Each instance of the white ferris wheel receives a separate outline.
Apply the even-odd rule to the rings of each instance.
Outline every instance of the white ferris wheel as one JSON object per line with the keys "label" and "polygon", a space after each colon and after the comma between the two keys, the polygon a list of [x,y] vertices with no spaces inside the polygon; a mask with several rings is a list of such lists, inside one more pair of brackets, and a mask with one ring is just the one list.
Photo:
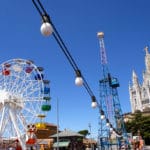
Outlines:
{"label": "white ferris wheel", "polygon": [[51,107],[49,103],[50,97],[50,93],[49,82],[48,80],[44,80],[43,69],[42,67],[37,67],[33,62],[33,61],[22,59],[12,59],[5,62],[0,65],[0,138],[5,140],[9,139],[14,138],[18,139],[23,149],[25,149],[26,145],[25,140],[25,135],[27,128],[28,125],[31,124],[36,123],[38,117],[36,116],[40,115],[45,114],[45,112],[49,111]]}

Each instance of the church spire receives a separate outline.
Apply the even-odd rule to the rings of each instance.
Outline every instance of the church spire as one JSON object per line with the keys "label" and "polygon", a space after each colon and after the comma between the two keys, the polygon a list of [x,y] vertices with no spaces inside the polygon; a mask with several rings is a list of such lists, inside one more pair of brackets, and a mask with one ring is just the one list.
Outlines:
{"label": "church spire", "polygon": [[148,50],[148,46],[147,45],[144,49],[146,53],[145,57],[145,61],[146,71],[148,73],[150,73],[150,55]]}
{"label": "church spire", "polygon": [[137,78],[137,76],[134,70],[133,69],[132,74],[133,78]]}
{"label": "church spire", "polygon": [[132,81],[133,85],[138,85],[139,84],[137,75],[136,74],[134,70],[132,72]]}
{"label": "church spire", "polygon": [[144,49],[146,53],[147,56],[149,54],[148,50],[148,46],[147,45]]}

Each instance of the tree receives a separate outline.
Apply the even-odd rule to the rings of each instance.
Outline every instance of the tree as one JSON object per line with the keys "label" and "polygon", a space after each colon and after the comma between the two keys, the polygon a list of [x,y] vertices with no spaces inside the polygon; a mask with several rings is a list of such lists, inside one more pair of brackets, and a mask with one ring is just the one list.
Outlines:
{"label": "tree", "polygon": [[140,134],[144,140],[145,142],[145,144],[149,145],[150,143],[150,116],[143,116],[141,112],[137,111],[139,112],[135,112],[137,113],[133,114],[133,117],[131,121],[125,123],[126,128],[127,132],[129,132],[133,134],[133,135],[137,135]]}
{"label": "tree", "polygon": [[81,130],[77,132],[83,135],[85,136],[83,137],[85,137],[90,134],[88,130]]}

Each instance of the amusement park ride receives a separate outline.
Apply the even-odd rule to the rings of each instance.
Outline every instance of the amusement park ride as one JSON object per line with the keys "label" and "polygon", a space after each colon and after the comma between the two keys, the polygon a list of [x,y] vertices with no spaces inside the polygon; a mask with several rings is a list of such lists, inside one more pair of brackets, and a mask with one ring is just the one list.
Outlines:
{"label": "amusement park ride", "polygon": [[[8,61],[7,61],[0,65],[0,119],[0,136],[2,141],[5,139],[7,141],[14,139],[20,143],[22,150],[27,150],[28,148],[35,147],[36,150],[36,129],[45,128],[45,123],[44,125],[43,120],[46,116],[47,112],[51,110],[50,99],[50,92],[49,81],[45,80],[42,67],[37,67],[31,60],[17,59],[13,59]],[[118,96],[117,87],[118,89],[119,85],[117,78],[112,77],[108,70],[106,53],[104,43],[104,33],[100,32],[97,34],[99,39],[101,54],[101,58],[103,77],[99,82],[100,88],[100,101],[98,102],[91,89],[68,50],[66,46],[47,13],[43,6],[39,0],[37,0],[37,4],[34,0],[31,0],[42,18],[43,22],[41,28],[41,33],[45,36],[53,35],[56,41],[65,55],[76,74],[75,84],[79,86],[83,85],[90,96],[92,101],[91,107],[98,108],[101,116],[99,122],[100,127],[99,132],[99,148],[102,150],[110,150],[114,144],[117,148],[117,149],[121,147],[123,142],[124,146],[128,145],[127,133],[124,126],[124,122],[121,108]],[[39,117],[40,122],[36,121]]]}
{"label": "amusement park ride", "polygon": [[[100,103],[97,101],[90,87],[86,81],[83,75],[72,57],[65,44],[63,40],[57,30],[50,17],[39,0],[32,0],[33,3],[38,12],[42,19],[41,33],[45,36],[53,35],[53,36],[72,67],[76,74],[75,84],[79,86],[83,85],[87,91],[91,98],[92,102],[91,106],[94,108],[98,107],[101,117],[100,121],[99,140],[100,144],[99,148],[104,149],[111,149],[113,144],[117,147],[121,147],[122,143],[126,146],[127,144],[128,146],[128,141],[126,131],[124,125],[123,117],[117,91],[117,87],[119,87],[119,84],[117,78],[112,77],[108,70],[107,63],[106,53],[105,50],[103,38],[104,38],[104,33],[99,31],[98,35],[100,44],[101,52],[102,69],[103,75],[103,79],[99,81],[100,85]],[[115,141],[111,141],[115,138]]]}
{"label": "amusement park ride", "polygon": [[116,147],[116,149],[128,146],[128,141],[127,134],[125,129],[123,116],[119,99],[117,89],[119,87],[119,83],[117,79],[117,78],[112,77],[108,69],[107,59],[105,47],[104,42],[104,33],[99,31],[97,35],[99,39],[100,49],[101,61],[103,77],[99,82],[100,92],[100,105],[99,105],[101,112],[101,116],[99,124],[100,124],[99,135],[100,148],[103,150],[108,149],[108,150],[112,148],[112,147]]}
{"label": "amusement park ride", "polygon": [[9,60],[5,62],[0,65],[0,103],[0,135],[1,139],[0,148],[2,149],[5,144],[9,145],[9,141],[14,142],[12,141],[17,141],[23,150],[27,149],[34,145],[36,146],[36,137],[35,133],[37,128],[43,128],[43,122],[38,122],[38,116],[40,119],[46,116],[47,112],[51,110],[50,99],[50,92],[49,81],[45,80],[42,67],[37,67],[31,60],[19,59],[15,59]]}

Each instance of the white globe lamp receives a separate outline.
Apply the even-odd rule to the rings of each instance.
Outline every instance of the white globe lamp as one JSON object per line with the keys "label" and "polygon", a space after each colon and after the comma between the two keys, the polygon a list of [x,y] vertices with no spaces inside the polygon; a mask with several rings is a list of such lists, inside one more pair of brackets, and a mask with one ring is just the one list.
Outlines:
{"label": "white globe lamp", "polygon": [[82,86],[83,85],[83,81],[82,77],[78,77],[78,75],[75,80],[75,84],[78,86]]}
{"label": "white globe lamp", "polygon": [[101,118],[102,120],[105,119],[105,115],[101,115]]}
{"label": "white globe lamp", "polygon": [[110,125],[109,121],[108,123],[107,121],[106,126],[109,127]]}
{"label": "white globe lamp", "polygon": [[92,108],[96,108],[97,106],[97,102],[95,101],[96,102],[92,102],[91,105]]}
{"label": "white globe lamp", "polygon": [[53,31],[51,24],[47,22],[43,22],[40,29],[42,34],[42,35],[47,36],[51,35]]}

